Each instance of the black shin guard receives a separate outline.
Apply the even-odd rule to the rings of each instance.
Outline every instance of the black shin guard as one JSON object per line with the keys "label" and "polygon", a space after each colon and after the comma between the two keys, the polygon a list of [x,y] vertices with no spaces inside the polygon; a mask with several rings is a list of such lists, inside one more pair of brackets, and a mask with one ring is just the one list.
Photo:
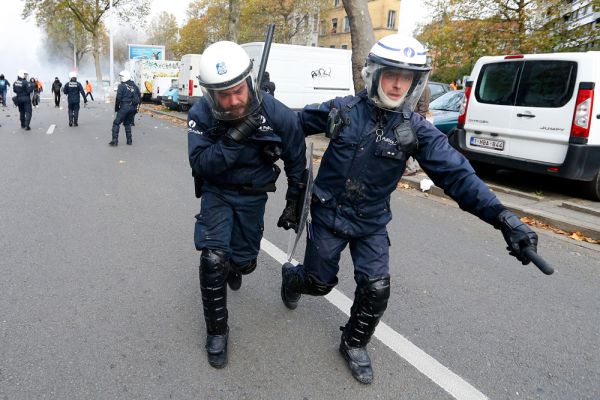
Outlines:
{"label": "black shin guard", "polygon": [[306,273],[303,265],[294,266],[290,263],[285,263],[282,267],[282,275],[281,298],[286,307],[290,309],[295,309],[302,294],[306,294],[316,296],[326,296],[338,283],[337,277],[332,284],[324,283],[318,280],[315,276],[310,273]]}
{"label": "black shin guard", "polygon": [[370,359],[366,347],[387,307],[387,303],[390,295],[390,279],[388,275],[373,278],[361,277],[357,286],[349,320],[345,326],[341,328],[343,332],[339,350],[346,361],[354,378],[363,383],[370,384],[373,379],[373,372]]}
{"label": "black shin guard", "polygon": [[228,331],[227,318],[228,320],[226,279],[227,275],[228,263],[227,257],[225,252],[219,250],[203,249],[201,257],[201,261],[199,270],[204,316],[206,324],[207,336],[206,348],[210,365],[216,368],[221,368],[225,366],[227,362],[227,351]]}

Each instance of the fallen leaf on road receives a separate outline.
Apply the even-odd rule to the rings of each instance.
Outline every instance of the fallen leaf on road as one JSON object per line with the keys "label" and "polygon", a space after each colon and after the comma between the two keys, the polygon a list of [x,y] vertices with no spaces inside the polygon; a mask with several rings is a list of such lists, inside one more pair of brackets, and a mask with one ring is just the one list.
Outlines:
{"label": "fallen leaf on road", "polygon": [[119,160],[118,163],[121,164],[123,164],[127,162],[123,160]]}
{"label": "fallen leaf on road", "polygon": [[411,189],[412,187],[408,184],[400,182],[397,186],[397,188],[404,189]]}
{"label": "fallen leaf on road", "polygon": [[566,236],[570,238],[578,241],[582,241],[593,244],[600,244],[600,240],[597,240],[587,237],[582,233],[578,231],[574,232],[567,232],[558,228],[552,226],[537,220],[529,217],[523,217],[519,219],[525,223],[529,225],[544,229],[549,230],[555,233]]}

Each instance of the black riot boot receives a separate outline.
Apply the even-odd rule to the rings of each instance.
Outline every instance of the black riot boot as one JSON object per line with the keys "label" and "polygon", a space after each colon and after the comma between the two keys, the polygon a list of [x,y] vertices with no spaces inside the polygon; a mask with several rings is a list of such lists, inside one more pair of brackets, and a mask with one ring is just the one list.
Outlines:
{"label": "black riot boot", "polygon": [[132,133],[130,132],[126,132],[126,144],[128,145],[132,145]]}
{"label": "black riot boot", "polygon": [[361,275],[356,289],[354,301],[351,309],[350,318],[345,327],[341,327],[342,333],[339,350],[346,362],[354,378],[363,384],[370,384],[373,380],[373,371],[370,358],[366,348],[386,308],[390,293],[390,279],[387,275],[370,278]]}
{"label": "black riot boot", "polygon": [[229,330],[227,322],[228,318],[226,276],[227,278],[228,261],[225,252],[219,250],[203,249],[199,271],[203,308],[207,331],[206,348],[209,364],[215,368],[222,368],[226,366],[227,362],[227,347]]}
{"label": "black riot boot", "polygon": [[253,272],[256,268],[257,264],[257,260],[256,259],[240,264],[230,262],[230,266],[228,274],[227,281],[228,285],[231,290],[236,291],[241,288],[242,280],[242,275],[247,275]]}
{"label": "black riot boot", "polygon": [[297,308],[298,302],[302,294],[306,294],[316,296],[325,296],[334,288],[338,281],[335,277],[335,282],[328,284],[319,281],[315,276],[310,273],[306,273],[303,265],[294,266],[292,263],[287,262],[282,265],[282,276],[281,297],[284,304],[287,308],[293,310]]}

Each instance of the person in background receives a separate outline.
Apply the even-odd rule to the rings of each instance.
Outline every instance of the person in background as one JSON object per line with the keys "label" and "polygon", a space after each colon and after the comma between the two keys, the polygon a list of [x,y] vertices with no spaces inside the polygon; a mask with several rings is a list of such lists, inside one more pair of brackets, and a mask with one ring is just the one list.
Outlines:
{"label": "person in background", "polygon": [[86,99],[87,99],[88,94],[93,102],[94,100],[92,93],[92,87],[91,83],[87,80],[86,79],[85,90],[86,96],[85,94]]}
{"label": "person in background", "polygon": [[3,107],[6,107],[6,95],[7,91],[10,86],[10,83],[5,78],[3,74],[0,74],[0,100],[2,103]]}
{"label": "person in background", "polygon": [[60,103],[61,93],[62,84],[57,76],[55,79],[52,85],[51,89],[54,95],[55,108],[59,108],[60,107]]}
{"label": "person in background", "polygon": [[453,91],[454,90],[458,90],[458,84],[457,86],[456,81],[453,81],[449,84]]}
{"label": "person in background", "polygon": [[38,83],[36,79],[32,77],[29,82],[33,89],[32,103],[33,107],[37,108],[39,106],[40,96],[40,87],[39,89]]}
{"label": "person in background", "polygon": [[80,107],[80,94],[84,100],[84,104],[87,103],[87,99],[85,97],[85,93],[82,86],[80,82],[77,81],[77,74],[74,70],[68,74],[70,79],[64,86],[63,93],[67,95],[68,109],[69,126],[78,126],[78,119]]}
{"label": "person in background", "polygon": [[12,85],[13,91],[16,95],[15,103],[18,107],[20,115],[21,128],[22,128],[28,131],[31,130],[30,123],[32,116],[32,111],[31,94],[34,88],[27,80],[28,74],[26,70],[20,69],[17,74],[18,78]]}
{"label": "person in background", "polygon": [[118,146],[118,138],[121,122],[125,128],[127,146],[132,144],[132,130],[131,128],[135,114],[141,100],[141,94],[139,88],[131,79],[130,71],[122,70],[119,75],[121,83],[118,85],[115,101],[115,110],[116,114],[112,128],[112,139],[109,143],[110,146]]}

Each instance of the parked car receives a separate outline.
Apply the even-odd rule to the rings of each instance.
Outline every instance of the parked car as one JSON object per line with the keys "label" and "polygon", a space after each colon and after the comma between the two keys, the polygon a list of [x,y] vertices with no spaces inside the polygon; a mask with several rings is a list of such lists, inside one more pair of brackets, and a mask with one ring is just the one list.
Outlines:
{"label": "parked car", "polygon": [[433,116],[433,123],[439,130],[448,135],[449,132],[457,126],[460,107],[463,101],[464,95],[464,90],[454,90],[446,93],[436,99],[429,104],[429,109]]}
{"label": "parked car", "polygon": [[600,200],[600,108],[594,102],[595,87],[600,87],[600,52],[582,52],[481,57],[476,63],[471,76],[474,80],[466,83],[465,100],[460,112],[457,133],[450,138],[452,144],[471,160],[492,165],[560,177],[581,182],[581,186],[596,200]]}
{"label": "parked car", "polygon": [[161,101],[162,105],[168,109],[178,111],[179,109],[179,91],[177,87],[173,87],[161,96]]}
{"label": "parked car", "polygon": [[449,84],[442,83],[438,82],[433,82],[429,81],[428,84],[431,94],[430,98],[430,102],[436,99],[442,95],[452,90],[452,89]]}

